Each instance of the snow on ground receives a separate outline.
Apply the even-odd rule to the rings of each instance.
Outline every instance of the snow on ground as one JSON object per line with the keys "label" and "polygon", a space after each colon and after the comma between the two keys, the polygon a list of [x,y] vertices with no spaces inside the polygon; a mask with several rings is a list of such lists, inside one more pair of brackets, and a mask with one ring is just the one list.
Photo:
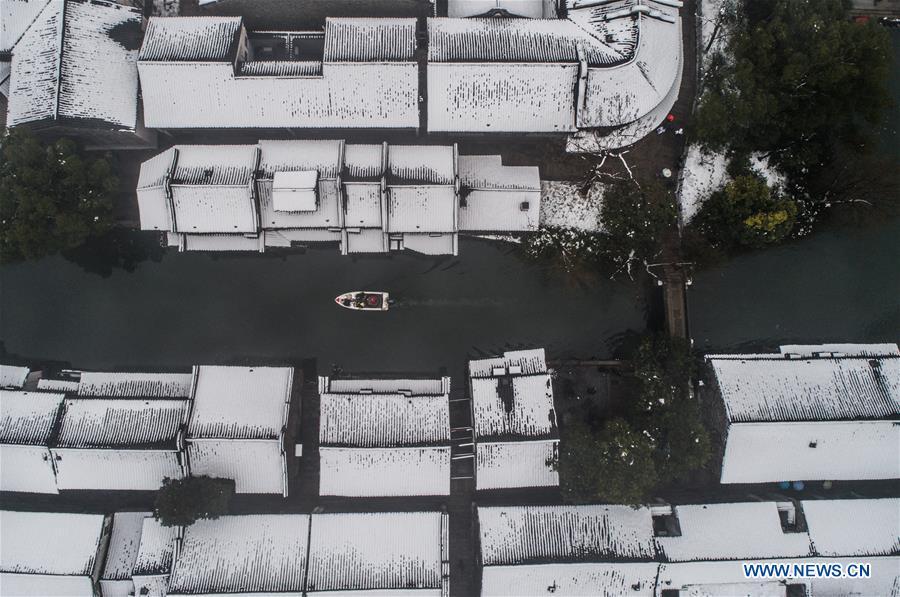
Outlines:
{"label": "snow on ground", "polygon": [[[730,178],[726,171],[729,160],[725,154],[704,151],[699,145],[693,144],[688,149],[681,178],[679,198],[683,222],[687,225],[699,211],[704,201],[713,193],[729,182]],[[750,167],[763,178],[769,187],[784,186],[784,176],[769,164],[768,158],[754,152],[750,157]]]}
{"label": "snow on ground", "polygon": [[578,183],[555,181],[541,181],[541,196],[540,225],[546,227],[571,228],[591,232],[599,232],[602,228],[600,220],[600,213],[603,189],[601,185],[594,184],[586,195],[581,194]]}
{"label": "snow on ground", "polygon": [[683,222],[688,223],[699,212],[702,202],[727,182],[727,174],[726,169],[728,161],[724,153],[712,153],[703,151],[698,144],[693,144],[688,149],[683,169],[681,174],[682,178],[679,196]]}
{"label": "snow on ground", "polygon": [[783,174],[770,165],[768,157],[757,152],[750,155],[750,165],[752,169],[764,179],[769,187],[784,186],[785,178]]}

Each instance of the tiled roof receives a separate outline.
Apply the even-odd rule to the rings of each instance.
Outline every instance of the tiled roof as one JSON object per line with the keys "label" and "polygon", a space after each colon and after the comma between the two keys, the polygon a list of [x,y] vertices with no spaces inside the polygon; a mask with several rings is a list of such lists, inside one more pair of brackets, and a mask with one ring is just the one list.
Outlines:
{"label": "tiled roof", "polygon": [[809,536],[804,532],[787,532],[783,530],[775,502],[749,502],[739,503],[673,506],[682,535],[657,537],[656,541],[661,557],[673,562],[699,560],[739,560],[802,557],[812,555]]}
{"label": "tiled roof", "polygon": [[214,520],[199,520],[184,530],[184,537],[173,567],[168,590],[169,594],[256,593],[302,593],[306,566],[309,515],[243,515],[239,516],[224,516]]}
{"label": "tiled roof", "polygon": [[439,395],[448,393],[450,388],[450,377],[433,379],[344,379],[320,378],[320,384],[325,384],[322,388],[323,393],[338,394],[400,394],[418,396]]}
{"label": "tiled roof", "polygon": [[335,140],[261,140],[258,145],[260,149],[260,164],[261,178],[272,179],[275,172],[316,171],[320,179],[336,179],[340,173],[341,165],[341,151],[344,146],[343,141]]}
{"label": "tiled roof", "polygon": [[546,506],[480,507],[478,513],[480,535],[481,557],[485,566],[556,562],[587,562],[652,560],[656,558],[652,517],[648,507],[635,508],[624,505],[605,505],[601,506]]}
{"label": "tiled roof", "polygon": [[25,392],[21,391],[0,390],[0,443],[13,444],[46,445],[50,438],[59,413],[60,407],[65,397],[62,393]]}
{"label": "tiled roof", "polygon": [[521,597],[552,592],[570,597],[594,597],[601,595],[639,597],[654,597],[658,564],[654,562],[611,563],[560,563],[519,566],[488,566],[483,569],[481,595],[485,597]]}
{"label": "tiled roof", "polygon": [[237,49],[241,27],[241,17],[188,17],[172,18],[154,17],[149,20],[139,58],[142,61],[198,61],[220,61],[233,59]]}
{"label": "tiled roof", "polygon": [[177,147],[178,155],[171,181],[172,185],[198,185],[249,186],[256,168],[258,149],[256,145],[182,145]]}
{"label": "tiled roof", "polygon": [[286,481],[285,458],[280,441],[276,439],[266,441],[257,439],[240,440],[234,439],[226,439],[216,440],[203,439],[189,441],[186,448],[192,474],[231,479],[235,481],[236,493],[271,494],[286,494]]}
{"label": "tiled roof", "polygon": [[0,512],[0,544],[0,572],[61,575],[90,575],[98,563],[96,558],[105,523],[104,515],[86,514],[33,512],[19,512],[4,510]]}
{"label": "tiled roof", "polygon": [[556,421],[551,380],[548,374],[501,377],[493,378],[473,378],[471,382],[476,438],[497,437],[546,437],[556,433]]}
{"label": "tiled roof", "polygon": [[[132,48],[127,38],[140,31],[140,13],[135,9],[109,2],[73,0],[51,0],[37,17],[35,23],[20,39],[13,57],[9,109],[9,123],[13,125],[33,121],[62,118],[81,119],[88,122],[103,122],[116,129],[134,131],[137,121],[137,93],[138,83],[136,66],[137,48]],[[104,60],[95,60],[98,55],[104,56]]]}
{"label": "tiled roof", "polygon": [[130,373],[83,372],[80,377],[78,388],[78,395],[82,397],[91,396],[131,398],[189,398],[192,379],[191,374]]}
{"label": "tiled roof", "polygon": [[185,420],[188,404],[186,400],[78,399],[65,400],[57,443],[57,447],[72,448],[158,447],[173,446],[179,429]]}
{"label": "tiled roof", "polygon": [[0,2],[0,52],[9,52],[33,22],[49,0],[15,0]]}
{"label": "tiled roof", "polygon": [[307,591],[362,591],[366,590],[397,591],[403,589],[439,589],[441,585],[442,535],[442,514],[435,512],[391,513],[361,513],[317,514],[311,515],[310,552]]}
{"label": "tiled roof", "polygon": [[162,486],[165,478],[180,478],[184,475],[174,445],[171,450],[66,448],[52,448],[51,452],[56,468],[57,487],[61,490],[109,490],[156,491]]}
{"label": "tiled roof", "polygon": [[814,552],[821,556],[863,556],[900,555],[900,499],[895,498],[873,499],[807,500],[802,502],[802,508]]}
{"label": "tiled roof", "polygon": [[416,47],[416,19],[388,18],[330,18],[326,20],[324,62],[378,62],[411,61]]}
{"label": "tiled roof", "polygon": [[383,447],[439,444],[449,440],[449,403],[446,395],[408,397],[401,395],[363,394],[322,394],[320,401],[320,443],[324,445],[366,447]]}
{"label": "tiled roof", "polygon": [[290,401],[293,379],[293,369],[286,367],[238,367],[200,366],[197,372],[196,388],[189,427],[189,437],[196,438],[257,439],[278,439],[286,422],[287,406]]}
{"label": "tiled roof", "polygon": [[22,388],[30,371],[28,367],[22,367],[0,364],[0,388]]}
{"label": "tiled roof", "polygon": [[900,416],[900,358],[830,358],[788,359],[778,356],[770,358],[709,358],[730,422],[851,420],[856,419],[876,419]]}
{"label": "tiled roof", "polygon": [[581,43],[589,64],[613,64],[622,60],[622,55],[597,39],[591,37],[573,23],[564,19],[469,18],[465,19],[431,18],[428,22],[429,44],[429,62],[480,62],[577,63],[579,59],[577,47]]}
{"label": "tiled roof", "polygon": [[528,375],[547,372],[545,352],[543,348],[535,349],[508,351],[499,357],[486,358],[469,361],[469,377],[491,377],[493,368],[498,367],[508,368],[513,366],[521,367],[521,374]]}
{"label": "tiled roof", "polygon": [[141,542],[141,534],[145,519],[152,514],[148,512],[117,512],[113,517],[113,527],[103,572],[101,579],[110,580],[130,580],[133,568]]}
{"label": "tiled roof", "polygon": [[388,188],[388,219],[387,232],[432,233],[448,233],[456,231],[457,225],[455,216],[456,194],[453,186],[397,186]]}
{"label": "tiled roof", "polygon": [[743,423],[732,424],[728,429],[721,479],[721,483],[761,483],[800,480],[839,480],[900,479],[900,453],[895,449],[900,443],[900,426],[894,420],[873,421]]}
{"label": "tiled roof", "polygon": [[153,517],[143,519],[139,548],[132,569],[132,576],[165,574],[170,572],[175,541],[179,531],[179,527],[165,527]]}
{"label": "tiled roof", "polygon": [[319,447],[320,475],[319,494],[325,496],[379,497],[384,496],[430,496],[450,494],[450,474],[451,452],[449,445],[405,448],[345,448]]}
{"label": "tiled roof", "polygon": [[419,146],[389,145],[388,150],[388,164],[389,184],[454,185],[456,176],[454,159],[455,149],[452,145],[430,146]]}
{"label": "tiled roof", "polygon": [[476,489],[481,490],[532,487],[551,487],[559,485],[559,475],[552,465],[558,454],[558,440],[534,440],[530,441],[496,442],[476,442]]}

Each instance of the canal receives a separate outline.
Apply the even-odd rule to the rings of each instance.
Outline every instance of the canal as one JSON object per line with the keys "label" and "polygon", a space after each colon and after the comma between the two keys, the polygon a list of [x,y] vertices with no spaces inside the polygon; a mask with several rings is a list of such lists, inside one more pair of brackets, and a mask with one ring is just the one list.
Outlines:
{"label": "canal", "polygon": [[[195,363],[275,362],[317,358],[320,371],[336,363],[348,371],[386,371],[433,372],[443,367],[454,376],[462,376],[467,357],[496,353],[510,347],[545,346],[553,357],[609,358],[623,341],[645,329],[649,309],[641,286],[604,280],[575,280],[542,264],[525,261],[513,246],[489,241],[461,239],[459,257],[431,258],[409,254],[358,258],[342,257],[335,247],[277,255],[225,255],[167,252],[159,262],[145,260],[131,273],[118,269],[105,279],[59,257],[0,268],[0,338],[6,353],[33,359],[64,361],[80,368],[129,367],[182,367]],[[358,289],[390,291],[399,303],[386,313],[357,313],[338,308],[332,300],[338,293]]]}
{"label": "canal", "polygon": [[[900,340],[900,217],[860,227],[826,228],[807,238],[776,248],[740,256],[720,267],[697,273],[688,294],[691,330],[696,346],[704,351],[769,350],[785,342],[851,341],[870,342]],[[894,105],[887,115],[879,133],[883,149],[895,158],[900,169],[900,29],[891,29],[894,57],[893,75],[889,83]]]}

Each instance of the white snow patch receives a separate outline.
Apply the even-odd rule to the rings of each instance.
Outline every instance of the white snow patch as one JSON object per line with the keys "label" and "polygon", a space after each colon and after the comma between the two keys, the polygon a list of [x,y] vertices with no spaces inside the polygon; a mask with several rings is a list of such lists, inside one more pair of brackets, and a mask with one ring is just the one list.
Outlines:
{"label": "white snow patch", "polygon": [[582,194],[577,183],[557,181],[541,181],[541,198],[540,221],[541,226],[577,229],[592,232],[598,232],[602,230],[600,211],[602,203],[603,189],[602,185],[596,184],[592,185],[587,194]]}
{"label": "white snow patch", "polygon": [[750,164],[752,169],[764,179],[766,183],[770,188],[775,187],[783,187],[785,180],[784,175],[775,168],[769,161],[768,156],[764,155],[759,152],[756,152],[750,155]]}
{"label": "white snow patch", "polygon": [[724,153],[712,153],[704,151],[699,145],[693,144],[688,149],[681,175],[681,187],[678,195],[681,206],[682,218],[684,223],[688,223],[699,211],[702,204],[711,194],[720,189],[726,184],[728,177],[726,170],[728,159]]}

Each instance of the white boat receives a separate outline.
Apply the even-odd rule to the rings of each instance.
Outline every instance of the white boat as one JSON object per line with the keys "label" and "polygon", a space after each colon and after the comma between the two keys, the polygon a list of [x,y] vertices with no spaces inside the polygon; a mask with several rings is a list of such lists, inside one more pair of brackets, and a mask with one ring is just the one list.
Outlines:
{"label": "white boat", "polygon": [[339,295],[335,298],[335,302],[340,306],[351,310],[370,311],[387,311],[390,303],[389,298],[389,293],[376,291],[353,291]]}

